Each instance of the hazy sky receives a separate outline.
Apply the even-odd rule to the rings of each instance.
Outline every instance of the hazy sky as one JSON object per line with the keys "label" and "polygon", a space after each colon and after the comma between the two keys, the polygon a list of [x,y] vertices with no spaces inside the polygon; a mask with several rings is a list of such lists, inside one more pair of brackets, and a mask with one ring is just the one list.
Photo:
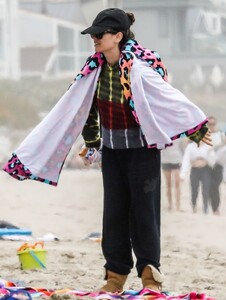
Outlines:
{"label": "hazy sky", "polygon": [[214,3],[219,5],[222,4],[226,4],[226,0],[212,0],[213,3],[214,1]]}

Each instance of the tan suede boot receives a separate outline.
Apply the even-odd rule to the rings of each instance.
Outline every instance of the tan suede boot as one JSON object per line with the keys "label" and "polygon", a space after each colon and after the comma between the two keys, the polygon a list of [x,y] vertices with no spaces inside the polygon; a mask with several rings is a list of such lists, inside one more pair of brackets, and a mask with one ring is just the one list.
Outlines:
{"label": "tan suede boot", "polygon": [[143,288],[148,288],[158,292],[162,291],[161,290],[161,289],[163,278],[164,277],[155,267],[151,265],[147,265],[143,270],[141,277],[143,286]]}
{"label": "tan suede boot", "polygon": [[105,280],[106,278],[107,282],[100,290],[101,291],[109,292],[113,293],[117,292],[121,292],[123,291],[123,287],[125,283],[128,276],[129,275],[123,275],[115,273],[111,271],[107,270]]}

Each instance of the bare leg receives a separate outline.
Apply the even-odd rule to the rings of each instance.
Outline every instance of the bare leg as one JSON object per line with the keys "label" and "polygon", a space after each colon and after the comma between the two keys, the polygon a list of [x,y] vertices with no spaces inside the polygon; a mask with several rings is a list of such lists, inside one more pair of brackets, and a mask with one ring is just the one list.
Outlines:
{"label": "bare leg", "polygon": [[172,182],[170,181],[172,181],[171,174],[171,170],[163,170],[164,176],[165,174],[166,182],[166,186],[167,190],[166,193],[168,201],[168,210],[171,211],[172,209],[172,191],[171,186]]}
{"label": "bare leg", "polygon": [[173,169],[175,183],[175,187],[176,203],[176,207],[177,211],[180,211],[180,196],[181,192],[180,189],[180,174],[179,169],[175,169],[174,171]]}

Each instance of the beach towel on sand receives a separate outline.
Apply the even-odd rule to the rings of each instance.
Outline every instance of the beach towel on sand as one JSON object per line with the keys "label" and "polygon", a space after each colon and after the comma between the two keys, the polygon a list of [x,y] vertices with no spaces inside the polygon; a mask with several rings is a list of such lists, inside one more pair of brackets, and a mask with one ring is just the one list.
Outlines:
{"label": "beach towel on sand", "polygon": [[[189,300],[217,300],[217,299],[210,297],[203,293],[189,292],[191,293],[180,295],[175,294],[177,293],[165,293],[167,292],[159,293],[149,289],[143,289],[139,291],[131,290],[127,290],[120,293],[92,292],[88,292],[76,290],[67,289],[57,290],[40,288],[28,287],[24,287],[18,286],[12,282],[0,279],[0,300],[5,300],[14,298],[26,300],[30,298],[60,296],[58,297],[62,296],[62,300],[65,295],[73,297],[87,297],[95,299],[126,299],[133,300],[137,299],[160,300],[176,300],[180,299]],[[16,291],[17,295],[14,295]]]}

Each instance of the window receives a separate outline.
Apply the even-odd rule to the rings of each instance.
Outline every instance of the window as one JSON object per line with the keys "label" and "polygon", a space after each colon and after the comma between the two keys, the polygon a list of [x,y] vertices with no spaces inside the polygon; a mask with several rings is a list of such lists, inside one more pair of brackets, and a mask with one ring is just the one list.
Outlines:
{"label": "window", "polygon": [[58,27],[58,66],[59,70],[64,71],[73,71],[75,68],[75,50],[74,33],[74,29],[65,27],[64,27],[60,25]]}
{"label": "window", "polygon": [[225,36],[226,34],[226,18],[222,18],[221,20],[221,24],[222,32]]}
{"label": "window", "polygon": [[71,72],[75,71],[75,59],[74,57],[70,57],[62,55],[59,55],[58,60],[58,66],[61,71],[73,71]]}
{"label": "window", "polygon": [[58,29],[59,44],[59,48],[58,48],[60,52],[72,52],[75,50],[74,47],[74,30],[70,28],[59,26]]}

